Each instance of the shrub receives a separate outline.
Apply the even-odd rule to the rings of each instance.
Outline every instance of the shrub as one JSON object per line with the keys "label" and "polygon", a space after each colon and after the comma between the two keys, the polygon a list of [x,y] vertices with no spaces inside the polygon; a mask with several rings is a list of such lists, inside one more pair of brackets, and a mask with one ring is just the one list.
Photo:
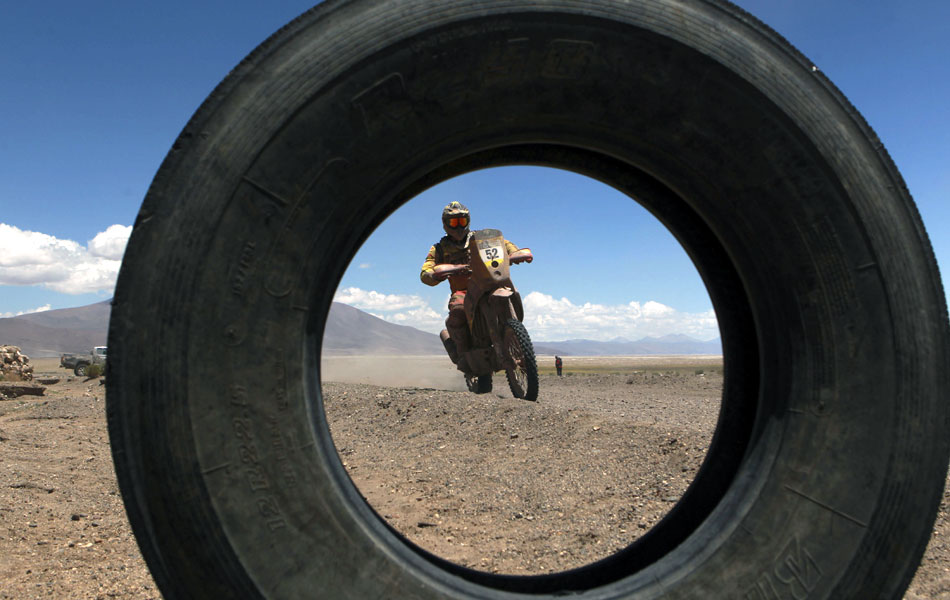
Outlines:
{"label": "shrub", "polygon": [[85,377],[90,378],[100,377],[104,372],[103,366],[99,364],[91,364],[85,367]]}

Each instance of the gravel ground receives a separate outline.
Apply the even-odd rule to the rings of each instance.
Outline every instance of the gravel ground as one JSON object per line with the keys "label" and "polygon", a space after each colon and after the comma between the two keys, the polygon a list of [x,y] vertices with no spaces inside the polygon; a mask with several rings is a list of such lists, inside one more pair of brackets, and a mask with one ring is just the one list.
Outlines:
{"label": "gravel ground", "polygon": [[326,405],[332,433],[352,479],[376,511],[411,540],[426,549],[465,566],[506,574],[539,574],[580,566],[604,557],[629,544],[662,517],[681,496],[705,456],[718,412],[721,375],[638,374],[543,377],[538,404],[512,398],[503,376],[495,376],[495,392],[484,395],[423,389],[388,388],[354,384],[325,384]]}
{"label": "gravel ground", "polygon": [[[604,371],[591,374],[543,375],[540,402],[530,403],[512,398],[502,377],[495,377],[495,392],[481,396],[457,391],[458,385],[434,377],[423,387],[390,387],[350,381],[323,384],[332,433],[350,476],[373,507],[413,542],[454,562],[487,571],[518,574],[545,573],[586,564],[630,543],[663,516],[685,489],[702,460],[714,428],[722,375],[711,362],[692,366],[623,364],[604,367],[593,362],[585,366]],[[0,401],[0,598],[160,598],[130,531],[116,486],[104,417],[104,385],[68,376],[53,364],[45,369],[64,378],[40,396]],[[934,536],[905,599],[950,599],[950,530],[945,493]],[[402,365],[399,376],[410,376]]]}
{"label": "gravel ground", "polygon": [[0,400],[0,599],[58,598],[93,599],[161,597],[145,565],[132,534],[117,487],[107,435],[104,408],[105,387],[97,380],[85,381],[60,368],[61,382],[48,387],[43,397],[23,396],[14,400]]}

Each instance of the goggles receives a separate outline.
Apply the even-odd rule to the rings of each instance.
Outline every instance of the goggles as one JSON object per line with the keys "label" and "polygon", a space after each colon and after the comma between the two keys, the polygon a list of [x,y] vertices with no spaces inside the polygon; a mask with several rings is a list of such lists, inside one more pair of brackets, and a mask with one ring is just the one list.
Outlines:
{"label": "goggles", "polygon": [[467,226],[469,221],[468,217],[452,217],[447,220],[448,226],[452,228],[465,227]]}

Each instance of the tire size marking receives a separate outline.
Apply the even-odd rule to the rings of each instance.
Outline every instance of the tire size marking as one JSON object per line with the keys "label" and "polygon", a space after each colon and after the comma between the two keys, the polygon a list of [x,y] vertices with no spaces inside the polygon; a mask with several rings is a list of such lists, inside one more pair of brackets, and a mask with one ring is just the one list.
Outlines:
{"label": "tire size marking", "polygon": [[541,71],[542,78],[567,80],[580,78],[587,70],[595,55],[595,45],[587,41],[564,39],[556,39],[549,44],[547,53]]}
{"label": "tire size marking", "polygon": [[[540,67],[534,66],[544,79],[575,80],[585,75],[596,54],[596,47],[594,43],[584,40],[556,39],[549,42],[540,57]],[[507,80],[523,79],[532,60],[531,46],[529,38],[513,38],[490,54],[483,69],[481,85],[490,85]]]}
{"label": "tire size marking", "polygon": [[294,466],[297,462],[296,457],[291,456],[295,451],[297,444],[293,432],[284,431],[277,419],[272,417],[269,423],[269,429],[271,446],[276,456],[277,469],[273,472],[280,480],[282,489],[289,489],[297,486],[298,481]]}
{"label": "tire size marking", "polygon": [[490,85],[494,83],[511,79],[519,79],[523,77],[530,53],[529,38],[515,38],[508,40],[506,44],[497,48],[487,60],[482,79],[482,85]]}
{"label": "tire size marking", "polygon": [[278,411],[283,412],[287,410],[289,406],[287,391],[287,373],[284,348],[279,348],[274,350],[273,355],[275,357],[274,364],[274,373],[276,377],[276,381],[274,391],[274,397]]}
{"label": "tire size marking", "polygon": [[[351,104],[359,111],[367,133],[372,137],[386,129],[403,125],[406,116],[413,112],[414,102],[403,73],[392,72],[352,97]],[[534,68],[543,78],[561,80],[577,80],[585,74],[596,56],[596,45],[588,40],[556,39],[549,42],[540,55],[535,54]],[[509,40],[492,55],[481,68],[481,82],[459,82],[459,89],[467,89],[474,85],[490,85],[494,82],[523,77],[531,60],[530,42],[526,37]],[[249,184],[257,186],[263,193],[268,191],[248,179]],[[453,40],[440,38],[438,42],[445,43]],[[422,46],[412,48],[417,52],[421,50]]]}
{"label": "tire size marking", "polygon": [[253,241],[247,241],[243,246],[236,266],[231,277],[231,290],[234,295],[240,298],[244,298],[245,294],[245,287],[249,272],[253,264],[254,260],[256,245]]}
{"label": "tire size marking", "polygon": [[413,42],[410,47],[412,51],[418,53],[459,40],[477,37],[482,37],[486,34],[510,32],[515,29],[514,23],[508,19],[495,20],[463,25],[450,30],[440,31],[432,34],[421,40]]}
{"label": "tire size marking", "polygon": [[814,557],[796,536],[788,542],[771,567],[762,572],[751,586],[747,588],[742,598],[746,600],[805,600],[816,587],[824,572]]}
{"label": "tire size marking", "polygon": [[233,434],[237,443],[237,452],[242,466],[245,483],[254,496],[254,503],[259,514],[263,519],[269,531],[274,532],[286,528],[286,523],[280,511],[278,503],[268,492],[271,488],[268,476],[259,459],[259,450],[254,437],[246,387],[235,383],[230,388],[230,406],[233,412],[231,420]]}

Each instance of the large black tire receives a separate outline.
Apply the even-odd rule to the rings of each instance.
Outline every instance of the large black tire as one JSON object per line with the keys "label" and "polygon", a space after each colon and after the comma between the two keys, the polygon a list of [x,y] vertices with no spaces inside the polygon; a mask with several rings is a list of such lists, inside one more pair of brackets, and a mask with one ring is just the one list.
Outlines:
{"label": "large black tire", "polygon": [[77,376],[84,376],[87,368],[88,364],[84,363],[79,363],[74,368],[74,374]]}
{"label": "large black tire", "polygon": [[[192,118],[163,163],[137,217],[115,292],[109,335],[108,420],[116,470],[132,526],[155,580],[166,598],[508,598],[507,592],[606,598],[899,598],[914,573],[931,531],[950,455],[948,322],[941,282],[921,220],[899,174],[868,125],[833,85],[787,42],[748,14],[720,0],[328,1],[282,29],[235,68]],[[346,476],[329,435],[320,392],[320,343],[336,282],[374,226],[413,195],[445,179],[473,169],[504,164],[554,165],[592,176],[636,198],[670,228],[689,253],[707,285],[719,321],[727,368],[719,426],[697,479],[666,519],[628,549],[582,570],[536,577],[500,577],[455,566],[406,543],[372,511]]]}
{"label": "large black tire", "polygon": [[506,369],[506,376],[512,393],[515,397],[531,401],[537,401],[539,386],[538,373],[534,349],[527,331],[523,324],[516,319],[509,319],[505,325],[506,330],[504,338],[507,345],[506,354],[510,354],[516,361],[519,366],[515,369]]}

